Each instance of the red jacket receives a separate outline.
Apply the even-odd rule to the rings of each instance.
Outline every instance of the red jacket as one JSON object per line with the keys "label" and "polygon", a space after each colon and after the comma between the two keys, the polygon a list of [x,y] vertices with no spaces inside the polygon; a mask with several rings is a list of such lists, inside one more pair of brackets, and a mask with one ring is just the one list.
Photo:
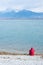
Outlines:
{"label": "red jacket", "polygon": [[35,53],[34,47],[33,49],[32,47],[29,51],[29,55],[33,56]]}

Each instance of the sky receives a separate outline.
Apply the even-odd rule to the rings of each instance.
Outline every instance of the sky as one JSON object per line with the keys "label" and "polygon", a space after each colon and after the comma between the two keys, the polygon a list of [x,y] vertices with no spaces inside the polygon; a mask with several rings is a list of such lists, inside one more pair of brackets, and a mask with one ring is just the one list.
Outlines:
{"label": "sky", "polygon": [[30,10],[36,12],[43,12],[43,0],[0,0],[0,11],[2,11],[13,10],[18,11],[23,9]]}

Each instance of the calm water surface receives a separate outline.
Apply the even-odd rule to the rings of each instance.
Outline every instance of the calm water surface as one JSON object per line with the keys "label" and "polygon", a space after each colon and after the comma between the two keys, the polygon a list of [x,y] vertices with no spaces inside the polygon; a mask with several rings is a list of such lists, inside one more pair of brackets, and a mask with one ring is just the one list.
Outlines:
{"label": "calm water surface", "polygon": [[6,51],[4,50],[8,51],[12,51],[10,52],[14,51],[13,52],[18,50],[21,51],[26,51],[30,49],[32,47],[36,48],[34,49],[38,51],[36,52],[38,52],[42,53],[43,51],[43,20],[0,20],[0,51],[4,51],[2,50]]}

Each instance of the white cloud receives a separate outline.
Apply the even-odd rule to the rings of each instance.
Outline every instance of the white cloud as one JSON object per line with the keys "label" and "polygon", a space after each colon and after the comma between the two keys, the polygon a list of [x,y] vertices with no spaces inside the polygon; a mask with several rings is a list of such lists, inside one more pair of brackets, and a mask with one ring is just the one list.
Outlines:
{"label": "white cloud", "polygon": [[37,12],[43,12],[43,0],[0,0],[0,11],[3,11],[9,9],[17,10],[26,9],[31,10]]}
{"label": "white cloud", "polygon": [[42,8],[37,7],[39,8],[35,8],[31,9],[31,11],[36,12],[43,12],[43,8],[41,7]]}

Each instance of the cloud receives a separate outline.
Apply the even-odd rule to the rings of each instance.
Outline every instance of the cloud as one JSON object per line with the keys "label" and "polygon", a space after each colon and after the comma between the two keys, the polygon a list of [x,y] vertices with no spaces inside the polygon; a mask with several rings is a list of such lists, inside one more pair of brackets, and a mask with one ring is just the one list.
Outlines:
{"label": "cloud", "polygon": [[43,0],[0,0],[0,11],[4,11],[9,9],[18,10],[26,9],[31,10],[37,12],[43,12]]}

